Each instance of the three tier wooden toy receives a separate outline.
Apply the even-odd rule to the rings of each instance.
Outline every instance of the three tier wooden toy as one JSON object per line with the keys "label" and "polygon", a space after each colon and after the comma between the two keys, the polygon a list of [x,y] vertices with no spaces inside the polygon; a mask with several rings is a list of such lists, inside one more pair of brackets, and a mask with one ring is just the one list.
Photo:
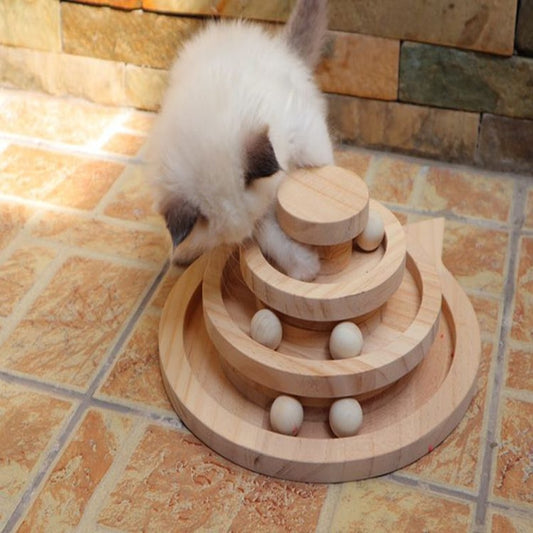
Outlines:
{"label": "three tier wooden toy", "polygon": [[[320,275],[308,282],[292,279],[278,269],[252,241],[238,248],[222,247],[201,257],[181,276],[168,297],[160,322],[159,346],[162,374],[171,402],[186,426],[205,444],[224,457],[251,470],[284,479],[315,482],[338,482],[372,477],[396,470],[427,454],[443,440],[461,420],[473,396],[480,356],[480,338],[477,320],[468,298],[441,261],[444,219],[432,219],[403,226],[385,206],[369,198],[367,186],[355,173],[336,167],[296,170],[279,187],[276,212],[280,226],[294,240],[317,247],[321,261]],[[280,394],[296,398],[304,406],[304,420],[296,437],[273,431],[268,414],[272,403]],[[341,398],[356,398],[363,409],[363,423],[355,435],[336,438],[328,422],[329,405]],[[356,323],[364,336],[362,352],[356,357],[332,359],[327,346],[332,327],[345,320]],[[278,349],[269,348],[250,338],[250,321],[257,310],[267,307],[282,321],[283,337]],[[353,242],[366,226],[371,211],[379,214],[384,224],[384,239],[375,251],[364,252]]]}

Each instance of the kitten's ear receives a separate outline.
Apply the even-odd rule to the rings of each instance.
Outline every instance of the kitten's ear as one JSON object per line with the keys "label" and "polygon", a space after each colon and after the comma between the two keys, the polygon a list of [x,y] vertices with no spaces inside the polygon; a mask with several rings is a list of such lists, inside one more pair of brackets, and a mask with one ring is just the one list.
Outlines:
{"label": "kitten's ear", "polygon": [[263,129],[249,136],[245,145],[245,184],[248,185],[257,179],[271,176],[281,169],[278,162],[273,148],[268,135],[268,127],[264,127]]}
{"label": "kitten's ear", "polygon": [[171,200],[162,207],[161,211],[165,219],[167,227],[171,235],[174,248],[176,248],[191,232],[200,214],[199,210],[183,199],[175,199]]}

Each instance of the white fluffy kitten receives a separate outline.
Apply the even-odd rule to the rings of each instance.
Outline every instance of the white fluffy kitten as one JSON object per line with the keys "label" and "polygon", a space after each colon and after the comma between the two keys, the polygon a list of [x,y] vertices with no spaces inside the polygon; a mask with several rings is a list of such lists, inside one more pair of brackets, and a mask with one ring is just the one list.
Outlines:
{"label": "white fluffy kitten", "polygon": [[209,24],[186,44],[170,71],[170,83],[149,144],[149,157],[152,161],[153,180],[158,209],[165,218],[173,241],[173,260],[179,264],[188,263],[205,251],[223,243],[240,243],[251,237],[255,238],[263,251],[289,275],[301,279],[312,279],[318,272],[319,264],[316,252],[289,239],[280,229],[274,217],[274,202],[276,191],[286,172],[295,167],[333,164],[332,147],[327,128],[325,101],[313,81],[312,70],[319,58],[326,27],[326,0],[298,0],[288,23],[279,35],[272,36],[257,25],[244,22],[218,22]]}

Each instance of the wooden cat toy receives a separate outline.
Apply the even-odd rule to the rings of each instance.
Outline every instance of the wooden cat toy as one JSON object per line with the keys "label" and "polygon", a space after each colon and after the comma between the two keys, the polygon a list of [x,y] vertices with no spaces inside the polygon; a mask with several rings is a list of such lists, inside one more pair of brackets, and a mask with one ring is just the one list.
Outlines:
{"label": "wooden cat toy", "polygon": [[[159,343],[161,368],[168,396],[183,422],[201,441],[221,455],[253,471],[286,479],[315,482],[339,482],[381,475],[411,463],[436,447],[459,423],[473,397],[480,357],[479,327],[472,306],[460,286],[441,262],[444,219],[435,219],[402,226],[391,211],[369,197],[367,186],[357,175],[337,166],[296,170],[282,184],[277,195],[277,215],[280,226],[292,239],[316,247],[322,260],[320,274],[311,282],[291,279],[267,259],[253,241],[237,248],[222,247],[201,257],[182,275],[168,297],[160,322]],[[270,409],[279,397],[290,399],[277,402],[273,416]],[[253,317],[261,309],[267,309],[260,320]]]}

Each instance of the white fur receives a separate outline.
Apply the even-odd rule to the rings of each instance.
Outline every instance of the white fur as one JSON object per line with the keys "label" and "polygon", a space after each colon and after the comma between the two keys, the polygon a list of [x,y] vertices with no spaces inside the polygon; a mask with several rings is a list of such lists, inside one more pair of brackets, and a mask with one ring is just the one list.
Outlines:
{"label": "white fur", "polygon": [[[290,48],[282,36],[271,36],[258,26],[243,22],[212,23],[186,44],[170,73],[169,86],[149,146],[157,202],[160,206],[170,197],[184,198],[199,209],[203,216],[186,239],[174,251],[174,258],[180,262],[189,261],[201,253],[221,243],[238,243],[254,235],[265,254],[269,255],[287,272],[306,279],[313,278],[319,268],[316,254],[292,241],[280,230],[271,211],[277,188],[286,171],[294,167],[333,164],[332,148],[326,125],[324,99],[314,83],[309,68]],[[245,187],[243,148],[248,136],[266,127],[278,162],[283,170],[271,177],[254,180],[250,187]]]}

